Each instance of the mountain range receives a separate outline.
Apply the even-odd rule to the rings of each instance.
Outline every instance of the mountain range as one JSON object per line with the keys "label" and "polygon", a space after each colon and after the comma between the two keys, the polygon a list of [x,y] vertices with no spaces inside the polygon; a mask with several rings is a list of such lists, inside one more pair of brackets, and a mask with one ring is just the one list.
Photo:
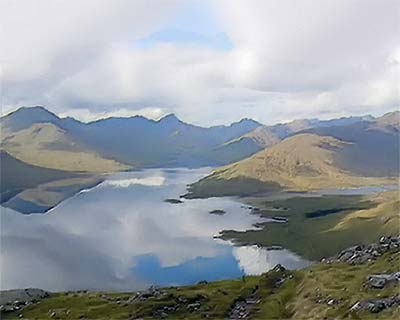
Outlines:
{"label": "mountain range", "polygon": [[[345,187],[392,182],[393,177],[399,177],[399,112],[389,113],[377,119],[371,116],[342,118],[333,120],[303,119],[268,127],[250,119],[244,119],[226,126],[201,127],[185,123],[172,114],[166,116],[157,121],[140,116],[125,118],[110,118],[84,123],[69,117],[62,118],[42,107],[23,107],[0,118],[1,134],[0,148],[2,157],[2,181],[2,202],[21,191],[61,177],[75,183],[76,175],[85,177],[83,185],[91,184],[86,175],[100,177],[105,173],[151,167],[223,167],[190,187],[191,196],[227,195],[260,192],[285,189],[294,190],[307,190],[315,188]],[[17,173],[22,166],[27,174],[25,179]],[[61,194],[56,201],[46,202],[49,207],[62,200]],[[43,181],[37,179],[38,175],[44,177]]]}
{"label": "mountain range", "polygon": [[204,197],[220,195],[244,195],[277,190],[305,191],[329,188],[349,188],[370,185],[394,184],[398,183],[400,158],[399,153],[400,112],[393,112],[376,119],[362,119],[342,125],[335,122],[331,125],[316,126],[302,130],[291,136],[282,140],[246,159],[215,170],[211,175],[190,186],[189,197]]}
{"label": "mountain range", "polygon": [[256,121],[245,119],[227,126],[219,126],[204,128],[188,124],[181,121],[174,115],[168,115],[158,121],[150,120],[140,116],[125,118],[109,118],[87,123],[83,123],[71,118],[60,118],[42,107],[22,108],[0,119],[2,134],[1,148],[23,161],[41,166],[72,171],[107,172],[131,168],[156,167],[193,167],[221,165],[239,160],[253,153],[253,149],[224,147],[224,143],[251,131],[260,126]]}

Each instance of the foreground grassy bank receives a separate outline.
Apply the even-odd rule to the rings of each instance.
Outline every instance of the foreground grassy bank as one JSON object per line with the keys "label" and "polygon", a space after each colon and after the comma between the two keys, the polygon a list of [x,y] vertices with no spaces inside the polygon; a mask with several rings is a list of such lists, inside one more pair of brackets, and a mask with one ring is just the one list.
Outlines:
{"label": "foreground grassy bank", "polygon": [[25,319],[152,319],[156,318],[179,319],[236,319],[239,314],[243,314],[245,319],[339,319],[347,318],[358,319],[397,319],[400,315],[399,307],[392,307],[373,313],[367,310],[350,310],[357,302],[371,299],[391,297],[398,295],[398,283],[380,289],[372,288],[367,285],[367,277],[373,274],[398,272],[400,267],[400,253],[394,249],[384,254],[374,261],[359,265],[351,265],[347,263],[318,263],[306,269],[295,271],[289,271],[276,268],[261,276],[251,276],[236,280],[222,281],[211,283],[203,283],[192,286],[155,289],[140,293],[69,292],[63,293],[53,293],[47,298],[20,311],[4,314],[4,319],[16,319],[21,317]]}

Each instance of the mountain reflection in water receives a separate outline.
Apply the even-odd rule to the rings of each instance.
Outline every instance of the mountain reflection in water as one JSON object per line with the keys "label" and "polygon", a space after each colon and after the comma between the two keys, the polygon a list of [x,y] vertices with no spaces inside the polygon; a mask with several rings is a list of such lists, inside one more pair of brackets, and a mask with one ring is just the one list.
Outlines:
{"label": "mountain reflection in water", "polygon": [[[254,228],[252,224],[263,221],[232,198],[218,198],[185,200],[180,204],[166,203],[164,199],[177,198],[186,191],[186,185],[197,180],[208,173],[210,169],[178,169],[174,170],[152,169],[143,171],[119,173],[90,190],[86,190],[63,202],[46,214],[24,215],[7,208],[1,208],[1,251],[2,289],[35,287],[56,291],[78,289],[107,290],[136,290],[152,285],[179,285],[196,283],[201,280],[209,281],[239,277],[244,274],[259,274],[280,263],[290,268],[298,268],[304,266],[306,262],[287,250],[271,251],[255,247],[233,247],[230,243],[212,239],[213,236],[226,229],[243,230]],[[226,211],[225,215],[208,214],[216,208]]]}

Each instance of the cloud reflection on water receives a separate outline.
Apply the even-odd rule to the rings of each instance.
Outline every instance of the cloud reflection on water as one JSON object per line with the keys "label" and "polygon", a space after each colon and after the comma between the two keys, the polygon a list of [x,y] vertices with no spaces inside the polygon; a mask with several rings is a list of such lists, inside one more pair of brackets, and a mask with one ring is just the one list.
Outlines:
{"label": "cloud reflection on water", "polygon": [[[244,230],[251,228],[261,218],[249,214],[249,210],[242,207],[240,203],[228,198],[189,200],[177,205],[164,202],[166,198],[176,197],[185,192],[186,185],[200,178],[209,171],[203,170],[148,170],[136,172],[119,173],[101,186],[80,194],[63,202],[49,213],[42,215],[22,215],[10,209],[1,208],[1,285],[3,289],[14,288],[37,287],[50,290],[89,289],[106,290],[136,290],[152,284],[179,284],[179,275],[183,275],[181,284],[193,281],[237,277],[241,272],[252,273],[266,270],[269,266],[262,255],[255,260],[253,249],[233,248],[227,243],[213,240],[212,236],[225,229]],[[223,209],[228,213],[223,216],[207,214],[212,209]],[[153,268],[153,272],[144,272],[149,265]],[[123,188],[114,187],[117,181]]]}

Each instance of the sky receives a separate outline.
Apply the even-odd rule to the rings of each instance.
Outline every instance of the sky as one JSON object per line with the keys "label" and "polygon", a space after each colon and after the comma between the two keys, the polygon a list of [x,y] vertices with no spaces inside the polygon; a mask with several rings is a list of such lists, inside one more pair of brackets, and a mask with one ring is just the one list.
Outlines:
{"label": "sky", "polygon": [[267,124],[302,118],[318,118],[325,119],[343,116],[368,114],[379,115],[399,108],[400,102],[399,72],[400,66],[400,1],[393,0],[114,0],[0,0],[0,47],[1,113],[5,114],[22,106],[41,105],[62,116],[72,116],[84,122],[110,116],[126,116],[141,115],[156,119],[171,112],[187,122],[202,125],[226,124],[244,118],[251,118]]}

